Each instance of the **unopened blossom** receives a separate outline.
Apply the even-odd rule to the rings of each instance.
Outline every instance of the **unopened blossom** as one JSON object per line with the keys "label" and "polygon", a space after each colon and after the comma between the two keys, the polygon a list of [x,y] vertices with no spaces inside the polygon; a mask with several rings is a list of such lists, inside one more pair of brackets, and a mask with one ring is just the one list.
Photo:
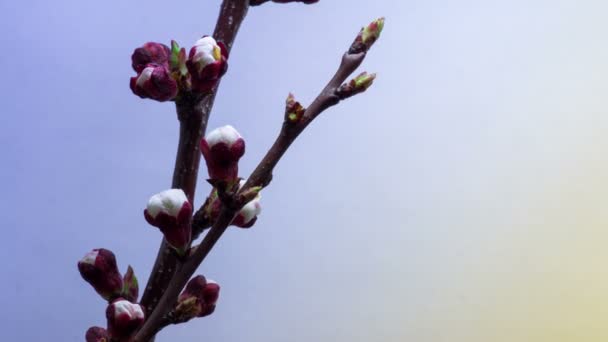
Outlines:
{"label": "unopened blossom", "polygon": [[178,93],[178,87],[177,82],[173,79],[170,71],[168,65],[151,63],[145,66],[138,75],[130,79],[130,88],[134,94],[142,98],[148,98],[162,102],[174,99]]}
{"label": "unopened blossom", "polygon": [[132,66],[135,71],[139,73],[149,64],[168,65],[171,53],[169,47],[163,44],[154,42],[146,42],[142,47],[135,49],[131,57],[132,61]]}
{"label": "unopened blossom", "polygon": [[84,280],[88,282],[104,299],[109,300],[121,295],[123,287],[123,280],[121,275],[118,270],[115,256],[112,252],[106,249],[100,248],[93,250],[85,255],[78,263],[78,268],[80,273]]}
{"label": "unopened blossom", "polygon": [[235,180],[238,176],[238,162],[245,152],[245,142],[241,135],[232,126],[228,125],[216,129],[210,132],[206,137],[202,139],[200,145],[202,153],[207,165],[209,177],[214,180]]}
{"label": "unopened blossom", "polygon": [[214,312],[219,295],[220,287],[216,282],[206,279],[203,275],[198,275],[190,280],[183,291],[178,298],[178,302],[174,311],[179,321],[186,321],[195,317],[203,317],[209,315]]}
{"label": "unopened blossom", "polygon": [[196,42],[189,52],[189,56],[186,65],[191,76],[191,85],[193,90],[201,93],[205,93],[211,90],[217,83],[227,70],[227,65],[228,51],[224,44],[216,41],[212,36],[204,36]]}
{"label": "unopened blossom", "polygon": [[85,337],[86,342],[110,342],[110,337],[108,332],[106,329],[99,327],[92,327],[87,330]]}
{"label": "unopened blossom", "polygon": [[108,327],[108,330],[112,338],[117,339],[125,339],[131,336],[144,322],[144,312],[142,308],[139,304],[135,304],[125,299],[119,298],[109,305],[106,310],[106,315]]}
{"label": "unopened blossom", "polygon": [[170,189],[157,194],[151,197],[144,212],[144,215],[148,223],[160,229],[169,244],[181,253],[185,252],[190,243],[191,235],[191,228],[190,223],[192,212],[192,206],[182,189]]}
{"label": "unopened blossom", "polygon": [[[259,191],[257,191],[257,195],[251,200],[241,208],[234,218],[230,224],[241,228],[249,228],[253,226],[257,220],[257,216],[261,213],[261,195]],[[245,181],[243,179],[241,182],[241,187],[244,185]]]}

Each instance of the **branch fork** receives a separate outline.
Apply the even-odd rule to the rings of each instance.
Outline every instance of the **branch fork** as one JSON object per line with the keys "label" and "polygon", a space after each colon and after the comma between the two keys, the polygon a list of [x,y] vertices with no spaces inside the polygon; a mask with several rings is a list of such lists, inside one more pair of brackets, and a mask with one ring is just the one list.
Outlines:
{"label": "branch fork", "polygon": [[[177,324],[213,313],[220,286],[211,282],[207,283],[203,276],[191,277],[230,225],[248,229],[254,223],[260,208],[251,205],[258,205],[260,191],[269,185],[275,167],[293,142],[321,113],[343,100],[363,92],[371,86],[376,76],[364,72],[350,80],[346,81],[363,62],[369,50],[379,37],[384,24],[384,18],[377,19],[361,30],[341,60],[340,64],[334,75],[306,109],[291,93],[286,99],[283,123],[275,141],[246,181],[238,177],[238,160],[244,152],[244,140],[231,126],[223,126],[223,134],[212,132],[207,138],[203,137],[226,60],[239,28],[250,6],[260,5],[270,0],[223,0],[213,37],[224,43],[216,46],[213,38],[202,37],[190,52],[189,60],[185,59],[185,50],[173,42],[170,50],[162,44],[144,45],[134,63],[139,74],[132,81],[132,87],[137,95],[154,98],[158,101],[174,100],[180,125],[180,135],[172,185],[172,189],[157,195],[149,202],[145,217],[150,223],[160,228],[167,238],[162,241],[157,257],[140,303],[136,305],[137,289],[128,289],[135,294],[122,302],[126,308],[132,301],[142,312],[138,316],[144,324],[135,331],[119,338],[124,342],[151,342],[159,331],[170,324]],[[201,155],[201,150],[207,163],[213,189],[203,205],[191,216]],[[187,72],[199,72],[195,91],[188,90]],[[107,335],[103,328],[93,327],[87,333],[87,339]],[[177,86],[180,91],[176,93],[171,82],[165,80],[168,71],[178,74]],[[311,4],[319,0],[272,0],[277,3],[300,2]],[[108,292],[100,284],[100,293],[118,292],[120,286],[107,286]],[[209,228],[199,245],[191,247],[191,243],[205,230]],[[209,61],[215,65],[209,72],[200,72]],[[207,298],[193,289],[201,290],[208,286]],[[110,265],[107,269],[116,274],[115,265]],[[133,271],[129,268],[130,276],[124,279],[134,279]],[[164,81],[159,89],[155,80]],[[183,216],[183,211],[188,213],[187,221]],[[188,229],[177,231],[175,227]],[[129,284],[138,284],[136,279]]]}

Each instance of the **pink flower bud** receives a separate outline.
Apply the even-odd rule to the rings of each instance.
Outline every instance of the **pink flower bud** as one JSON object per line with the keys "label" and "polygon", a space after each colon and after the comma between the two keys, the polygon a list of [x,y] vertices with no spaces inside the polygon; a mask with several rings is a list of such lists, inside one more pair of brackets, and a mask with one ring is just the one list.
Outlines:
{"label": "pink flower bud", "polygon": [[151,63],[146,65],[141,72],[139,72],[137,76],[130,79],[130,87],[134,94],[142,98],[150,98],[162,102],[174,99],[177,95],[178,91],[177,82],[172,77],[167,65],[164,65]]}
{"label": "pink flower bud", "polygon": [[220,42],[216,42],[214,38],[210,36],[204,36],[196,42],[190,51],[188,60],[186,65],[191,76],[192,89],[199,92],[204,93],[210,91],[217,83],[227,70],[227,66],[228,51],[224,44]]}
{"label": "pink flower bud", "polygon": [[186,321],[195,317],[203,317],[209,315],[214,312],[219,295],[220,287],[215,281],[205,279],[203,275],[198,275],[190,280],[183,291],[178,298],[175,313],[179,321]]}
{"label": "pink flower bud", "polygon": [[135,49],[132,55],[132,66],[135,71],[139,73],[149,64],[168,65],[169,60],[171,52],[168,46],[160,43],[148,42],[143,45],[142,47]]}
{"label": "pink flower bud", "polygon": [[142,308],[139,304],[135,304],[121,298],[111,303],[106,310],[106,315],[109,334],[115,339],[125,339],[131,336],[144,322],[144,313]]}
{"label": "pink flower bud", "polygon": [[86,342],[110,342],[110,338],[109,334],[106,329],[99,327],[92,327],[87,330],[85,337]]}
{"label": "pink flower bud", "polygon": [[95,249],[85,255],[78,263],[78,268],[80,273],[84,280],[91,284],[96,291],[106,300],[110,300],[120,295],[123,287],[123,283],[122,278],[118,270],[115,257],[113,253],[106,249]]}
{"label": "pink flower bud", "polygon": [[169,244],[181,253],[184,253],[190,244],[191,234],[191,226],[190,224],[192,212],[192,207],[185,194],[182,189],[171,189],[162,192],[151,197],[144,212],[144,216],[148,223],[160,229]]}
{"label": "pink flower bud", "polygon": [[[261,199],[261,195],[258,191],[256,196],[244,206],[241,209],[230,224],[242,228],[249,228],[253,226],[257,220],[257,216],[261,213],[261,205],[260,201]],[[241,186],[244,186],[245,180],[241,180]]]}
{"label": "pink flower bud", "polygon": [[201,150],[206,162],[210,178],[214,180],[235,180],[238,176],[238,162],[245,152],[245,142],[239,133],[231,126],[227,125],[216,129],[209,133],[206,137],[201,140]]}

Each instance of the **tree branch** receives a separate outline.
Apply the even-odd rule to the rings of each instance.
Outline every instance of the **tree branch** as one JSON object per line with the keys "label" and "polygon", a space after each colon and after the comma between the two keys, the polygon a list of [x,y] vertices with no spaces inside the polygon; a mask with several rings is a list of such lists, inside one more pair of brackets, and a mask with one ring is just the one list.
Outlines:
{"label": "tree branch", "polygon": [[[205,132],[211,110],[212,110],[219,83],[210,93],[203,97],[187,94],[176,101],[176,109],[180,124],[180,135],[173,177],[172,188],[181,188],[185,193],[193,204],[201,154],[199,148],[199,144]],[[140,303],[146,310],[147,315],[153,312],[158,302],[168,285],[177,269],[177,261],[166,241],[162,240],[157,257]],[[224,42],[229,52],[233,44],[241,24],[245,17],[249,6],[248,0],[223,0],[213,36],[216,40]]]}
{"label": "tree branch", "polygon": [[[237,194],[231,194],[236,198],[252,187],[260,185],[264,186],[268,184],[274,168],[292,143],[307,126],[321,113],[326,109],[338,103],[340,98],[337,93],[338,89],[363,61],[366,56],[365,52],[354,53],[348,52],[343,55],[341,63],[336,73],[297,122],[290,121],[286,118],[279,135],[273,145]],[[154,335],[163,323],[163,318],[173,307],[180,292],[220,238],[230,224],[240,208],[223,204],[219,216],[207,234],[183,264],[178,265],[174,276],[159,302],[156,308],[148,318],[141,329],[135,337],[134,341],[139,342],[146,341]]]}

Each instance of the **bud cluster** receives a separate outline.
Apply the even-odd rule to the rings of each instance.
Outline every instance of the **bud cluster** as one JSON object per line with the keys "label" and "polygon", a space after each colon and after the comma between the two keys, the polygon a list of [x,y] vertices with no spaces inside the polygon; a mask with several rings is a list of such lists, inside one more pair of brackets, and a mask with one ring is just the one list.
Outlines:
{"label": "bud cluster", "polygon": [[117,267],[116,259],[113,253],[107,249],[99,248],[87,253],[78,263],[78,268],[83,279],[89,283],[109,304],[106,309],[107,329],[99,327],[90,327],[85,335],[86,342],[109,342],[113,340],[121,340],[130,337],[144,322],[144,313],[142,307],[136,303],[138,295],[138,282],[133,270],[130,265],[123,279],[120,274]]}
{"label": "bud cluster", "polygon": [[151,42],[146,43],[141,47],[136,49],[132,55],[132,66],[137,76],[130,78],[130,87],[134,94],[142,98],[149,98],[161,102],[173,100],[177,97],[180,91],[193,91],[199,93],[207,93],[214,87],[227,70],[228,51],[224,44],[209,36],[204,36],[196,42],[191,49],[188,58],[184,48],[180,48],[175,41],[171,41],[171,48],[161,43]]}
{"label": "bud cluster", "polygon": [[[253,226],[257,220],[258,215],[260,215],[262,210],[261,203],[261,196],[260,192],[261,188],[253,188],[252,190],[253,196],[237,213],[230,224],[240,228],[249,228]],[[203,210],[207,221],[214,222],[219,215],[221,207],[221,200],[218,195],[218,190],[213,189],[202,210]],[[241,179],[240,186],[244,185],[245,181]]]}
{"label": "bud cluster", "polygon": [[178,92],[177,82],[172,77],[169,68],[170,49],[166,45],[152,42],[148,42],[142,47],[135,50],[132,56],[132,67],[137,72],[137,76],[131,78],[130,83],[130,87],[134,94],[142,98],[150,98],[162,102],[174,99]]}
{"label": "bud cluster", "polygon": [[202,317],[207,316],[213,313],[219,296],[220,287],[216,282],[206,279],[203,275],[198,275],[190,280],[183,291],[178,298],[176,306],[173,312],[173,315],[176,322],[184,322],[196,317]]}

